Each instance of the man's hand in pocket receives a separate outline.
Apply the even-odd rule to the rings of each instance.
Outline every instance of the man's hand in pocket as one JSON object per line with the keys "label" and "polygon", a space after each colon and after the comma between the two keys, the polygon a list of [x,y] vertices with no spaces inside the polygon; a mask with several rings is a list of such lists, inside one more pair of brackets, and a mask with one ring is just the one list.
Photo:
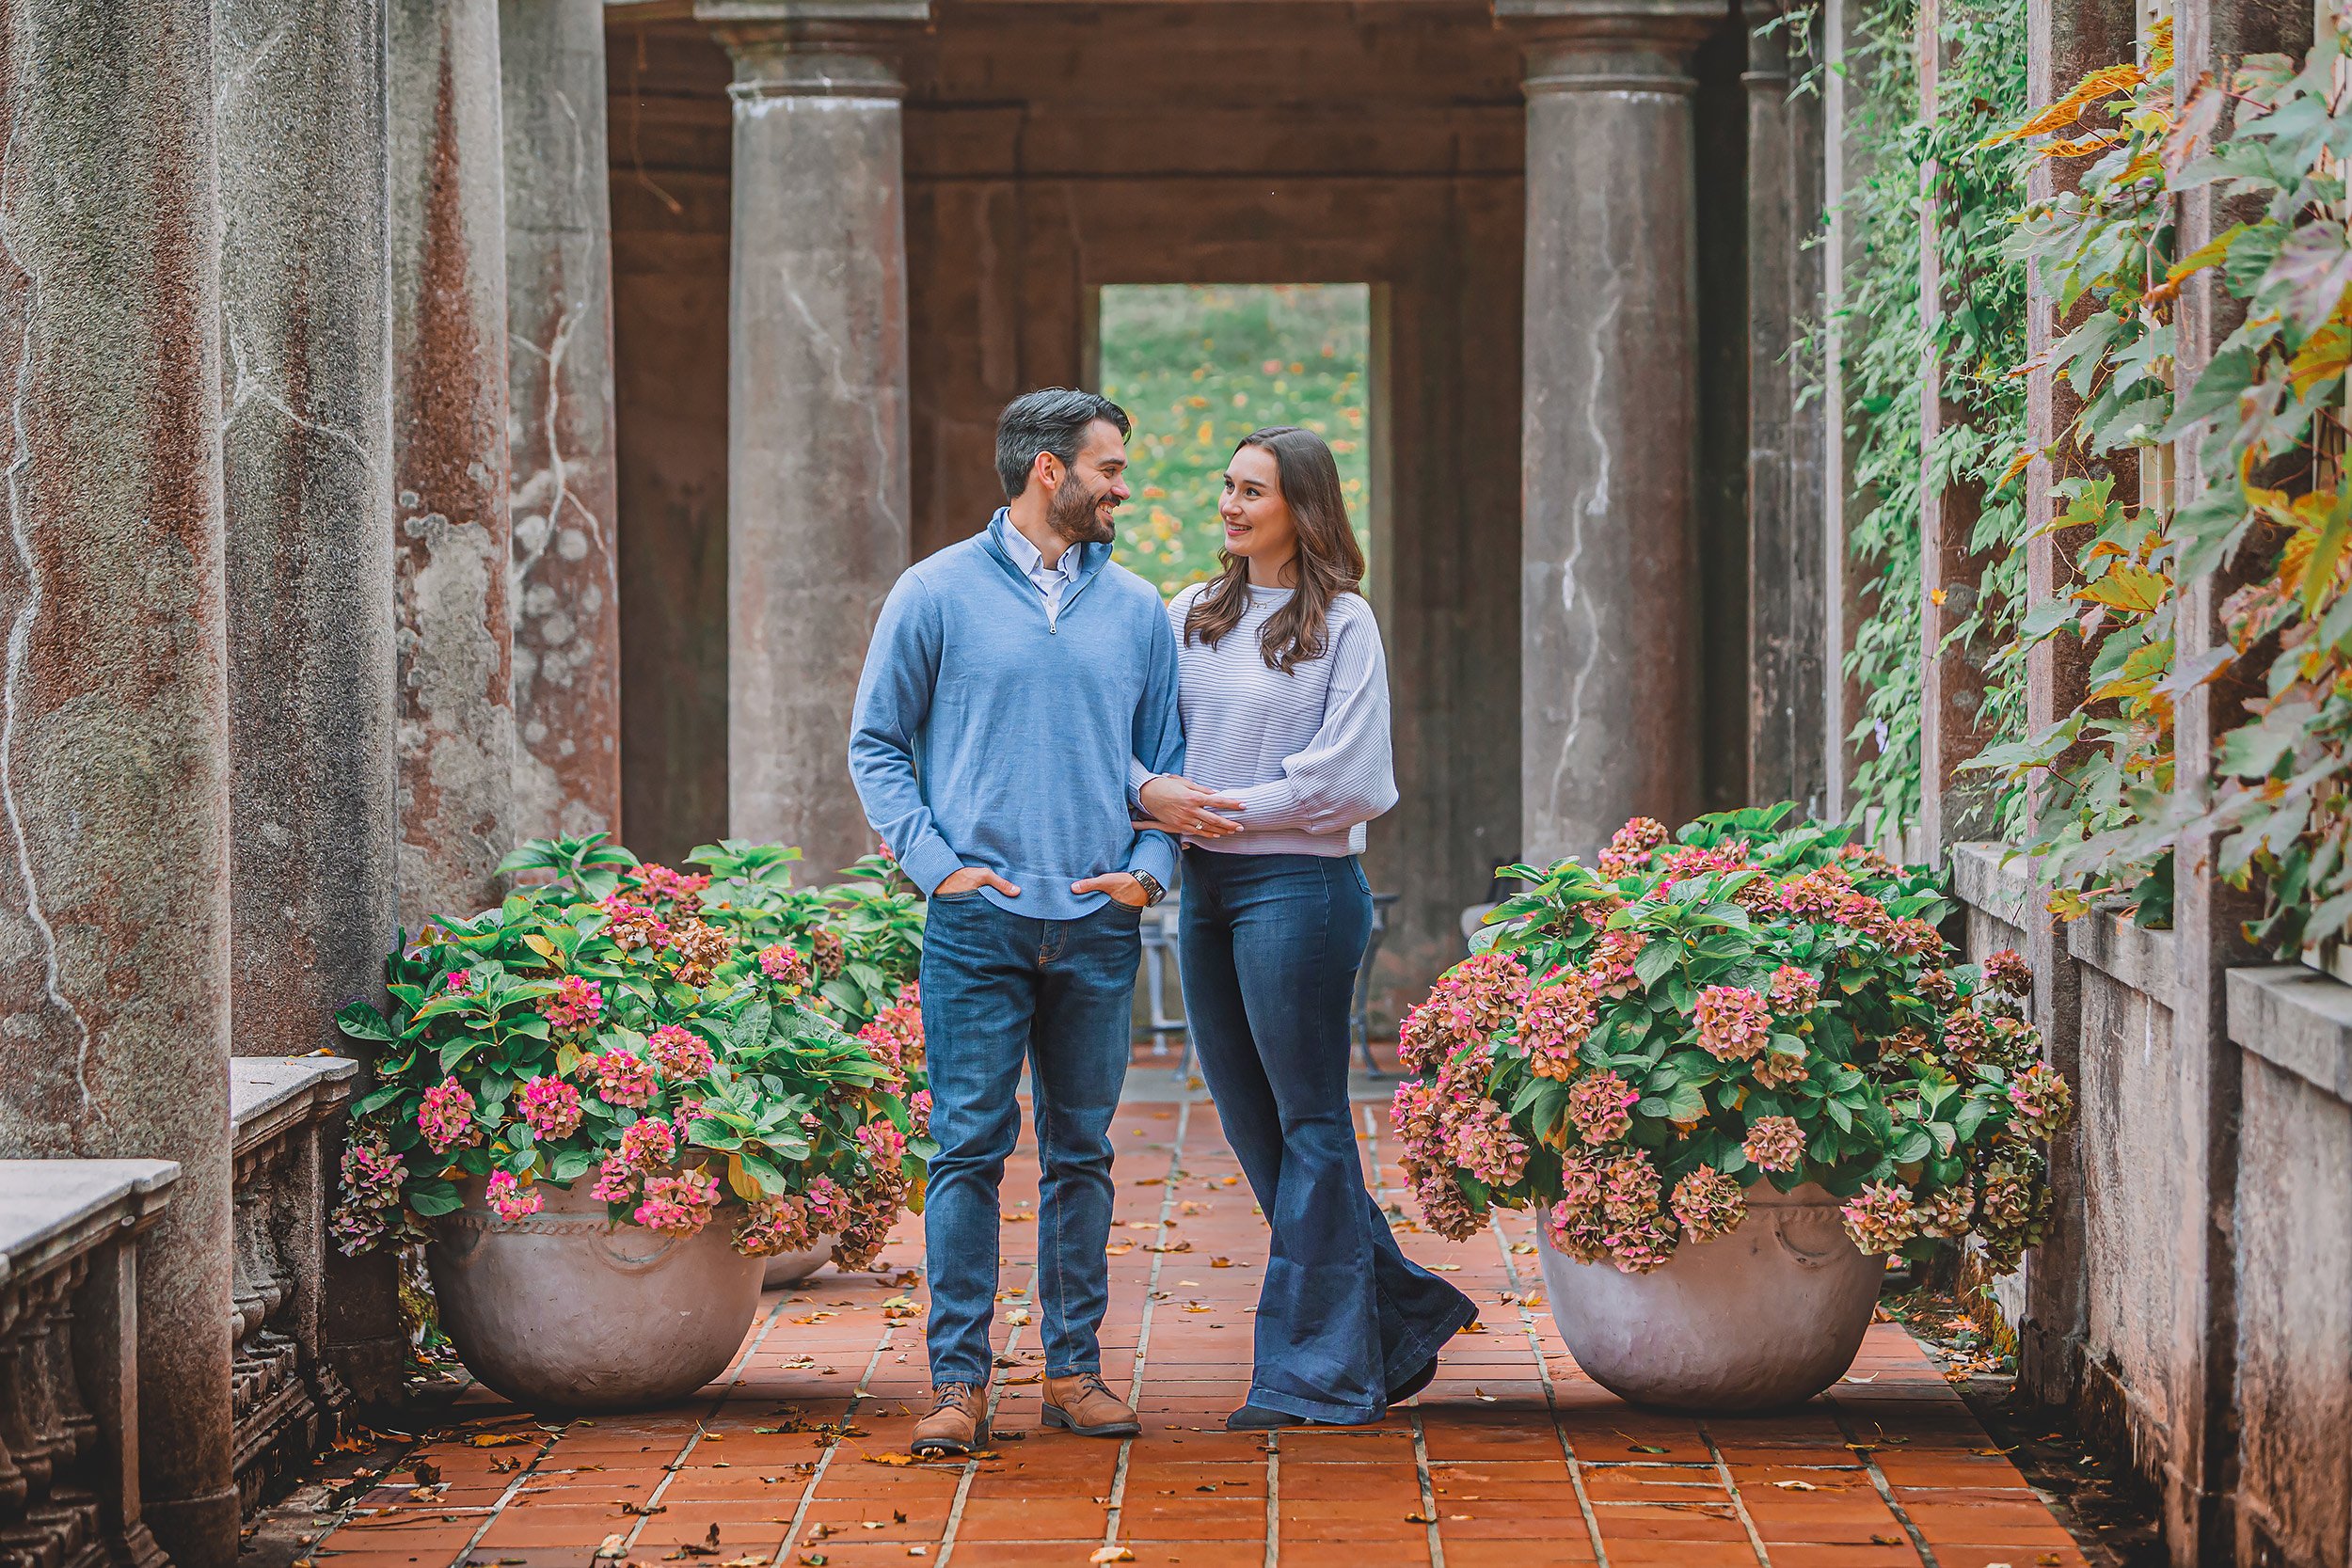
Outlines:
{"label": "man's hand in pocket", "polygon": [[1019,897],[1021,890],[992,871],[982,867],[965,866],[950,874],[932,891],[932,897],[949,896],[975,892],[983,887],[993,888],[1009,897]]}
{"label": "man's hand in pocket", "polygon": [[1149,903],[1149,896],[1140,881],[1131,874],[1120,872],[1093,877],[1072,884],[1073,894],[1105,893],[1115,901],[1131,908],[1142,909]]}

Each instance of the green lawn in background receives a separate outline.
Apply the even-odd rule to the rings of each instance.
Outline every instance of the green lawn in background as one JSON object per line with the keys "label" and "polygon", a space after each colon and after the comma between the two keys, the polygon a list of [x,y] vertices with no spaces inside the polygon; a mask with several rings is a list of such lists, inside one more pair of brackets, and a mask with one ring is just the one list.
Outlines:
{"label": "green lawn in background", "polygon": [[1239,438],[1258,427],[1290,423],[1316,431],[1332,443],[1358,540],[1369,546],[1368,392],[1369,291],[1363,284],[1239,286],[1132,285],[1103,288],[1100,317],[1102,391],[1126,408],[1134,423],[1129,478],[1136,498],[1120,510],[1116,558],[1169,594],[1216,574],[1222,533],[1216,512],[1224,467]]}

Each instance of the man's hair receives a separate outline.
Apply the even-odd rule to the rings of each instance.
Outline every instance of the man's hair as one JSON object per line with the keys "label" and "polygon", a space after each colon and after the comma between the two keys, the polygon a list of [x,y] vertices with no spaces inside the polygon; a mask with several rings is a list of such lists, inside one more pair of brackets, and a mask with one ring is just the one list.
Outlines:
{"label": "man's hair", "polygon": [[1022,495],[1039,452],[1052,452],[1066,467],[1073,464],[1089,424],[1097,420],[1110,422],[1124,438],[1131,431],[1130,418],[1120,406],[1097,394],[1074,389],[1049,387],[1022,395],[1006,406],[999,418],[996,440],[996,466],[1007,500]]}

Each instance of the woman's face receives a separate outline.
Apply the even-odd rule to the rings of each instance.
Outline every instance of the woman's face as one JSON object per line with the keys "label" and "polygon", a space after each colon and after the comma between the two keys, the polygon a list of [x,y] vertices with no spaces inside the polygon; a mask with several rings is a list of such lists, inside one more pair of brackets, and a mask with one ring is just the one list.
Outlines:
{"label": "woman's face", "polygon": [[1256,446],[1239,448],[1227,467],[1218,512],[1224,528],[1225,548],[1235,557],[1253,561],[1262,567],[1278,567],[1295,557],[1298,546],[1295,522],[1280,490],[1278,463],[1272,453]]}

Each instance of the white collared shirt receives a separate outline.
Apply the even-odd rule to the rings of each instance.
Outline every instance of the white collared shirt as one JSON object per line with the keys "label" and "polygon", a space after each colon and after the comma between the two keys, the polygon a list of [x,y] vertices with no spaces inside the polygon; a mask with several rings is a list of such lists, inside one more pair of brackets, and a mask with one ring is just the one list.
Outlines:
{"label": "white collared shirt", "polygon": [[1003,544],[1010,559],[1044,597],[1050,627],[1057,625],[1063,597],[1078,579],[1084,551],[1076,544],[1066,545],[1056,564],[1047,566],[1041,552],[1009,519],[1002,532]]}

